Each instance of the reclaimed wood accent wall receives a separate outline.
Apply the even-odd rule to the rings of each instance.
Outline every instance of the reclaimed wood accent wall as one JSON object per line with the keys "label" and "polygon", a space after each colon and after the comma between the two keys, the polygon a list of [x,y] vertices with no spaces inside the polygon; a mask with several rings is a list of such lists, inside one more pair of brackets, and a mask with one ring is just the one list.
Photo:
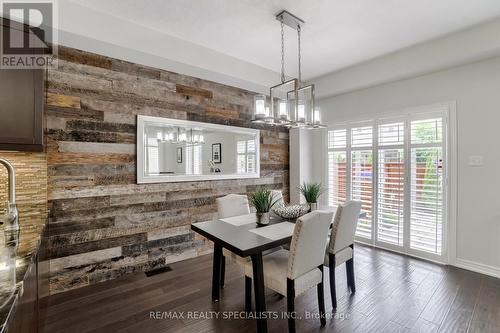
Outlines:
{"label": "reclaimed wood accent wall", "polygon": [[[52,294],[116,278],[128,273],[154,269],[210,252],[210,244],[190,230],[190,223],[213,219],[216,213],[215,198],[230,193],[248,193],[263,185],[284,190],[285,197],[289,197],[288,162],[288,130],[281,128],[254,125],[250,120],[254,93],[216,83],[85,52],[61,47],[59,51],[59,68],[48,72],[47,124],[48,197],[49,203],[50,288]],[[261,129],[261,177],[257,179],[171,183],[136,185],[136,118],[137,114],[183,119]]]}

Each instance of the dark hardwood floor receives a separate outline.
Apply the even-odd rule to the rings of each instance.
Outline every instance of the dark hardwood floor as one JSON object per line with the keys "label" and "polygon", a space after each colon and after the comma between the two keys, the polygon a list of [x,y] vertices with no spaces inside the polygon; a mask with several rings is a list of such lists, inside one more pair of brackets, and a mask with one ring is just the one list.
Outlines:
{"label": "dark hardwood floor", "polygon": [[[345,266],[337,268],[337,284],[338,306],[336,313],[332,313],[328,284],[325,280],[325,300],[327,310],[331,315],[325,328],[321,328],[318,318],[305,319],[307,312],[314,314],[318,312],[316,288],[311,290],[296,299],[296,309],[303,318],[297,321],[297,332],[500,332],[500,280],[457,268],[438,265],[401,255],[357,244],[355,254],[356,292],[353,296],[346,290]],[[226,271],[226,283],[218,303],[211,303],[211,276],[212,256],[208,255],[170,265],[173,271],[147,277],[143,274],[132,275],[125,278],[71,291],[50,297],[44,318],[43,333],[70,332],[155,332],[256,332],[256,325],[254,319],[228,319],[223,316],[244,314],[244,279],[238,265],[229,262]],[[286,312],[286,301],[268,289],[266,296],[268,311]],[[287,332],[286,319],[268,319],[269,332]],[[194,314],[216,316],[211,311],[219,312],[220,319],[192,318],[187,311],[201,311]],[[162,316],[182,312],[185,318],[168,319]]]}

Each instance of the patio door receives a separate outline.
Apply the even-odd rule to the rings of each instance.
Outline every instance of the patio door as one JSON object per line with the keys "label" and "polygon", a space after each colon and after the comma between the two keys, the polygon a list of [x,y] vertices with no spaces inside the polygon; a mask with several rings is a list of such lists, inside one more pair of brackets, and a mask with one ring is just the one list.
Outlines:
{"label": "patio door", "polygon": [[365,217],[359,220],[356,234],[357,240],[381,247],[438,261],[444,261],[446,221],[446,112],[435,112],[417,115],[413,114],[395,118],[376,119],[371,122],[351,123],[329,131],[328,140],[328,205],[335,206],[347,200],[360,200]]}

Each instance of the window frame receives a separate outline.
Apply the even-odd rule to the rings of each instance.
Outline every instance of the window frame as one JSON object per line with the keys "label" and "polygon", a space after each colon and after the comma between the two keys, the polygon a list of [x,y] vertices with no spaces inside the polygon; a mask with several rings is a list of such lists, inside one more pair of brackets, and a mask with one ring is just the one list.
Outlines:
{"label": "window frame", "polygon": [[[327,154],[331,151],[344,151],[348,160],[347,166],[347,175],[351,176],[350,163],[352,150],[366,150],[367,147],[360,148],[356,147],[349,149],[351,141],[351,128],[360,127],[365,124],[373,124],[373,141],[372,150],[373,156],[372,229],[371,239],[363,238],[356,236],[356,241],[378,247],[441,263],[455,262],[456,258],[456,142],[456,102],[452,101],[444,103],[405,109],[397,112],[381,113],[371,117],[360,116],[350,121],[345,119],[327,128],[326,142]],[[411,206],[409,202],[411,193],[411,169],[411,148],[417,145],[411,145],[411,121],[428,119],[435,117],[442,117],[443,128],[441,145],[442,149],[443,170],[442,181],[442,228],[441,251],[440,255],[415,249],[410,249],[410,218]],[[379,145],[379,125],[404,121],[404,155],[405,165],[404,188],[405,197],[404,201],[404,247],[377,240],[378,224],[378,204],[379,150],[401,146],[401,144],[393,145]],[[345,148],[328,148],[328,131],[346,129],[347,143]],[[351,180],[348,178],[346,186],[346,197],[348,201],[351,197]],[[324,177],[327,185],[329,180],[328,170],[329,166],[327,157]],[[437,144],[423,144],[421,146],[434,146]],[[453,160],[455,164],[449,163]],[[327,198],[326,203],[330,203]]]}

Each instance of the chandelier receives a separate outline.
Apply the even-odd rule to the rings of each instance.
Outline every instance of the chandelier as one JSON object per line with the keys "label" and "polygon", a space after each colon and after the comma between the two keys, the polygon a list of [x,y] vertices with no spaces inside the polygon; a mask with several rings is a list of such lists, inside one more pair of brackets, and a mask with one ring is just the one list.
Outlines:
{"label": "chandelier", "polygon": [[204,132],[200,129],[189,129],[178,127],[173,127],[171,128],[166,128],[162,129],[157,132],[157,142],[179,144],[183,143],[188,144],[205,144]]}
{"label": "chandelier", "polygon": [[[276,19],[281,23],[281,83],[270,88],[269,103],[266,95],[260,94],[254,96],[254,116],[252,121],[256,123],[263,123],[294,128],[300,127],[309,129],[325,127],[321,122],[321,115],[319,107],[315,107],[314,84],[303,85],[301,78],[301,29],[305,22],[299,18],[285,10],[276,15]],[[286,79],[285,70],[284,29],[285,25],[297,31],[298,45],[298,78]]]}

